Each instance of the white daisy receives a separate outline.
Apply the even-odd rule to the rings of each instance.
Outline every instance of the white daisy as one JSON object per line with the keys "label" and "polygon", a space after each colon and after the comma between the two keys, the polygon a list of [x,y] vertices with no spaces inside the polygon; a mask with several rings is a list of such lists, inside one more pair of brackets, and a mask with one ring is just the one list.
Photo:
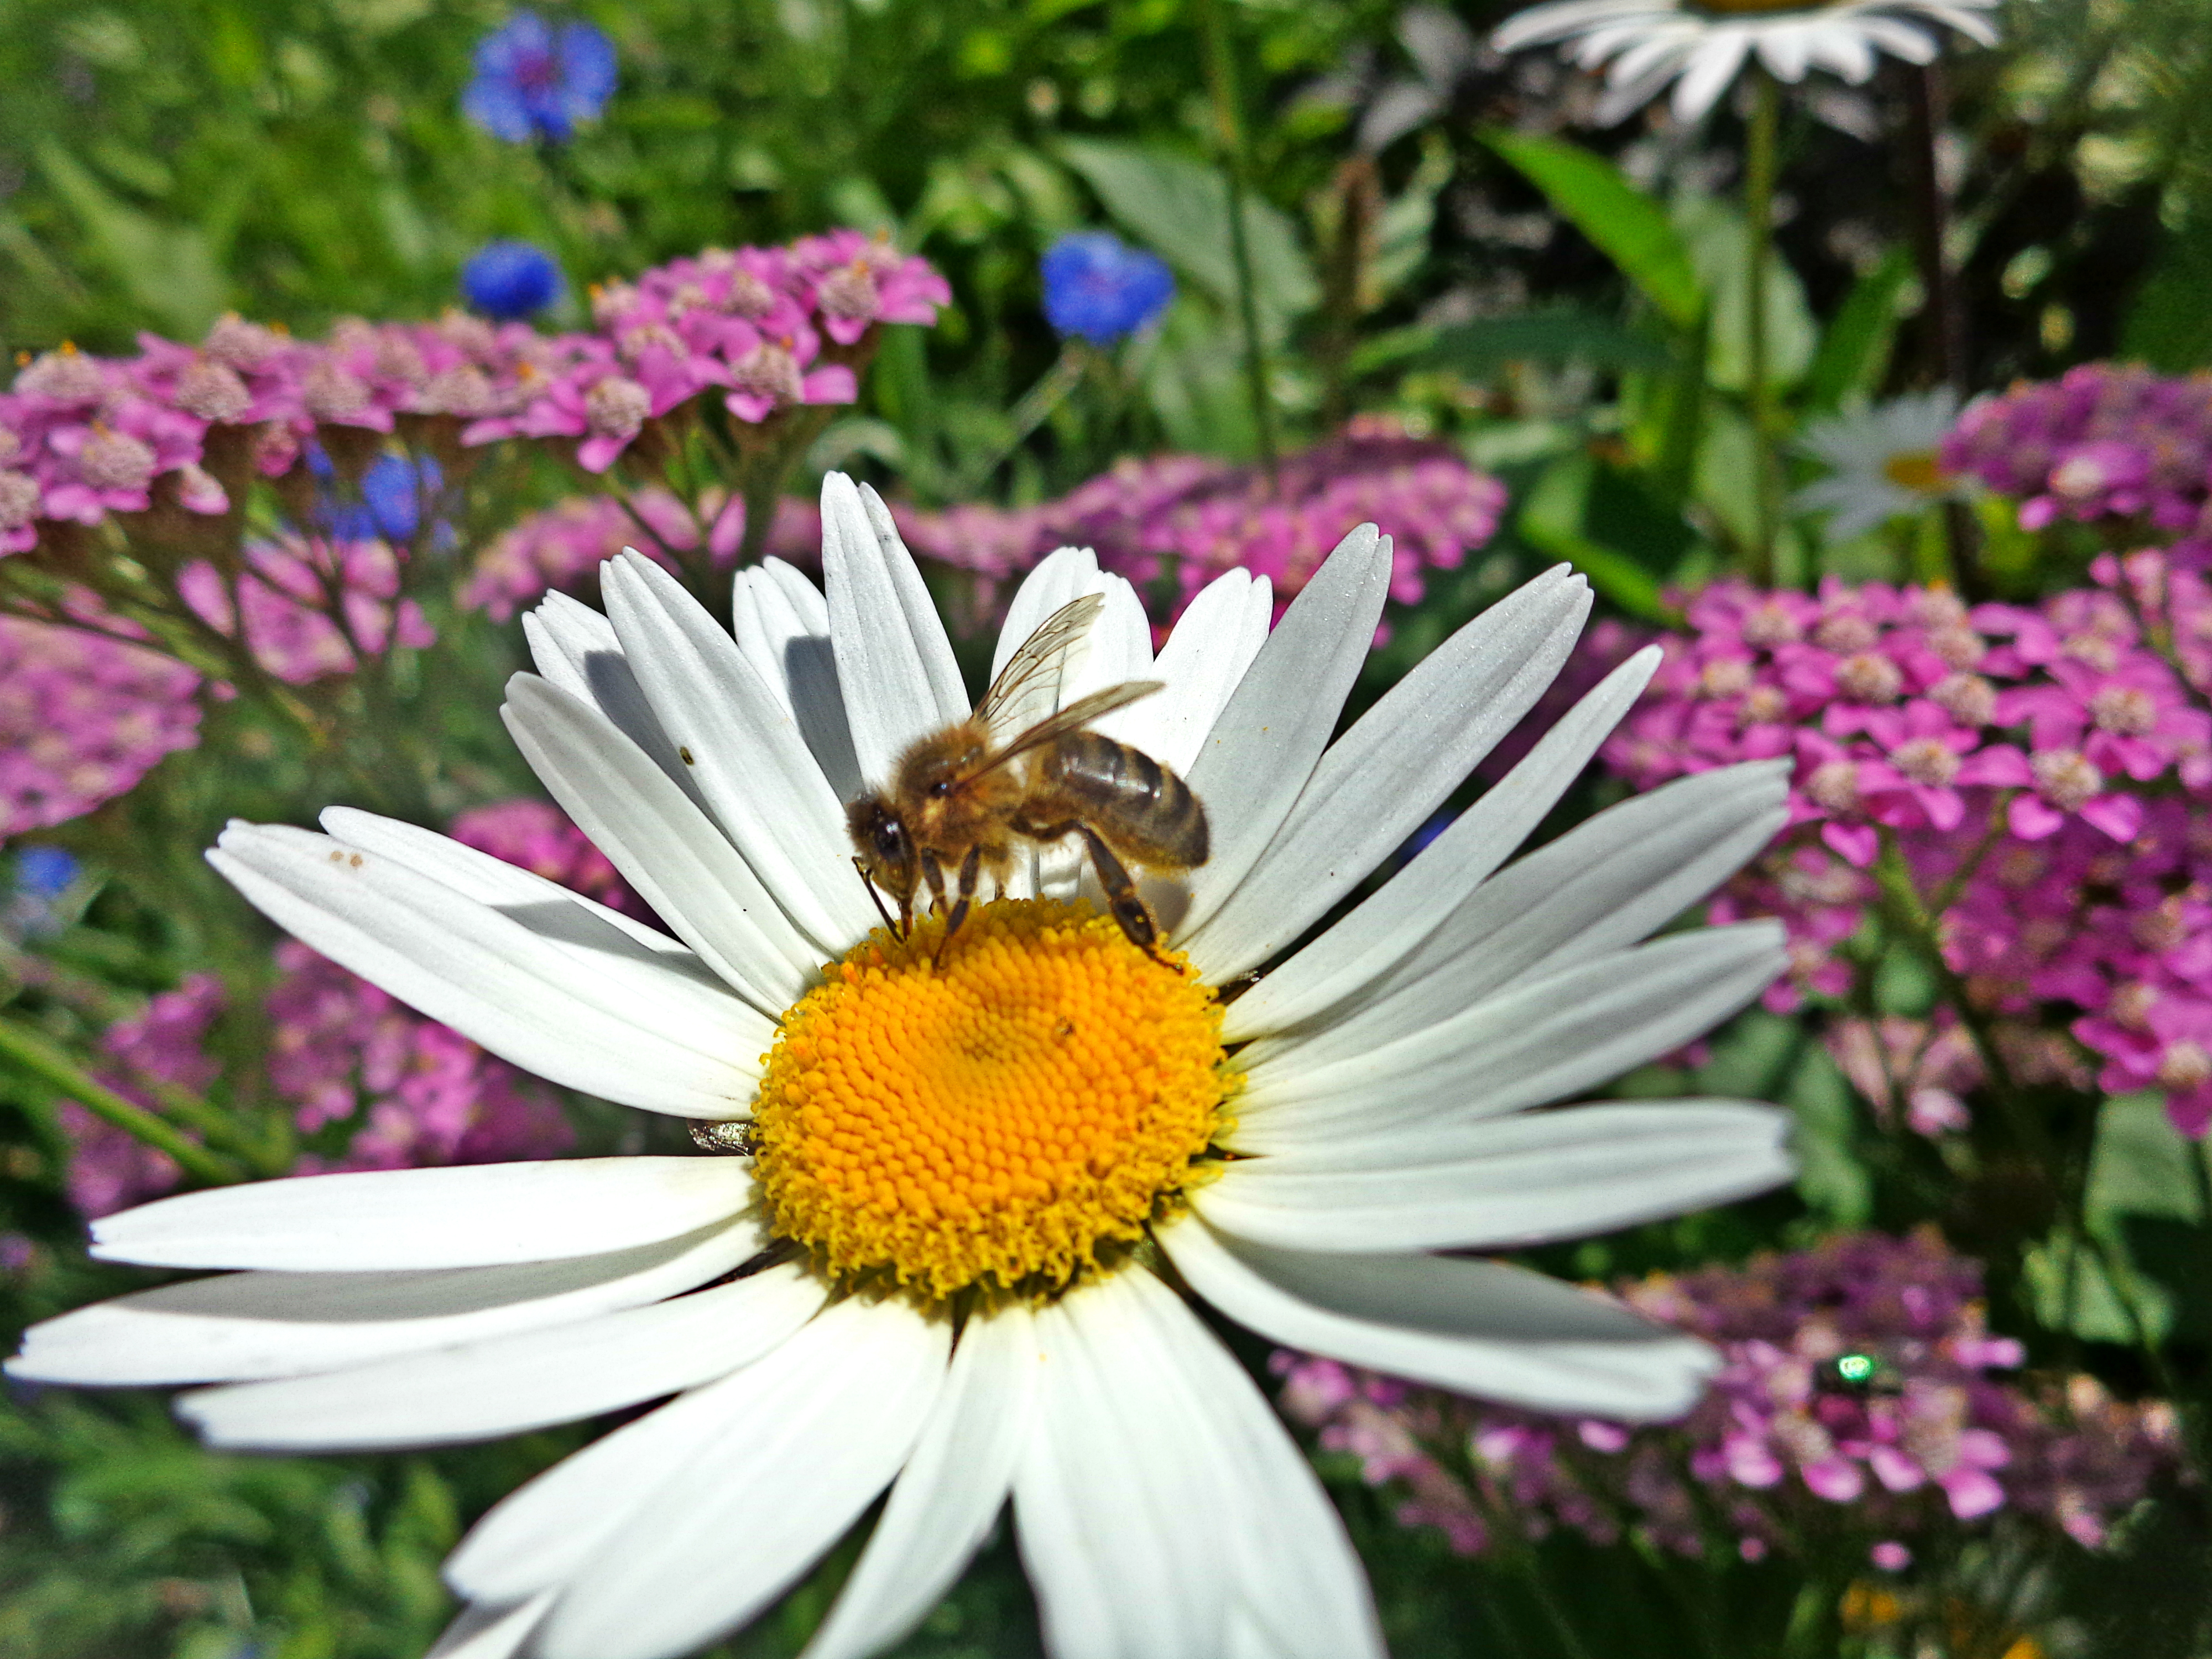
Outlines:
{"label": "white daisy", "polygon": [[1931,25],[1946,25],[1984,45],[1994,44],[1997,33],[1983,14],[1996,9],[1999,0],[1553,0],[1514,15],[1492,33],[1492,45],[1502,52],[1556,42],[1584,70],[1606,69],[1607,91],[1595,116],[1601,125],[1620,121],[1673,84],[1672,108],[1678,120],[1694,123],[1709,111],[1753,55],[1779,81],[1795,84],[1814,69],[1829,70],[1853,85],[1867,81],[1882,53],[1919,65],[1934,60],[1940,46]]}
{"label": "white daisy", "polygon": [[[647,561],[605,567],[606,617],[556,596],[528,619],[538,672],[512,681],[508,724],[546,785],[668,924],[672,938],[430,832],[343,808],[307,830],[234,825],[211,858],[256,905],[309,944],[523,1067],[619,1103],[745,1127],[752,1156],[635,1157],[316,1176],[179,1195],[95,1224],[102,1259],[231,1273],[126,1296],[35,1328],[15,1374],[77,1384],[205,1383],[179,1407],[217,1446],[322,1450],[464,1442],[672,1398],[520,1488],[482,1518],[446,1566],[467,1608],[437,1652],[474,1659],[665,1659],[739,1626],[793,1584],[889,1487],[889,1497],[809,1659],[874,1653],[914,1626],[951,1586],[1007,1501],[1055,1656],[1381,1656],[1364,1578],[1322,1486],[1253,1382],[1192,1312],[1186,1289],[1269,1340],[1515,1405],[1632,1420],[1680,1413],[1713,1362],[1706,1348],[1599,1297],[1514,1267],[1435,1252],[1518,1248],[1736,1198],[1786,1178],[1784,1115],[1739,1101],[1618,1102],[1539,1111],[1693,1037],[1754,998],[1784,961],[1771,922],[1648,937],[1724,879],[1784,822],[1785,765],[1711,771],[1629,801],[1507,866],[1650,677],[1656,650],[1625,664],[1406,869],[1304,949],[1290,948],[1397,848],[1535,700],[1569,653],[1590,600],[1564,568],[1539,578],[1464,628],[1332,744],[1389,590],[1390,545],[1369,526],[1348,537],[1271,632],[1269,584],[1233,571],[1200,593],[1158,655],[1130,586],[1072,549],[1040,565],[1015,599],[1000,659],[1069,599],[1097,592],[1104,608],[1061,700],[1139,675],[1166,689],[1114,717],[1113,733],[1184,772],[1212,818],[1212,856],[1157,905],[1187,969],[1163,966],[1066,900],[1076,884],[1043,860],[1046,894],[984,906],[934,969],[935,918],[903,944],[880,929],[845,842],[841,807],[918,737],[969,714],[945,631],[881,502],[836,476],[824,488],[826,595],[781,563],[740,574],[733,638]],[[1280,961],[1225,1007],[1209,990]]]}
{"label": "white daisy", "polygon": [[1792,505],[1802,512],[1830,512],[1826,532],[1830,541],[1844,541],[1893,517],[1915,513],[1954,492],[1959,483],[1942,470],[1941,446],[1957,419],[1958,398],[1948,387],[1906,394],[1856,412],[1829,417],[1808,427],[1799,440],[1802,447],[1830,467],[1832,475],[1796,492]]}

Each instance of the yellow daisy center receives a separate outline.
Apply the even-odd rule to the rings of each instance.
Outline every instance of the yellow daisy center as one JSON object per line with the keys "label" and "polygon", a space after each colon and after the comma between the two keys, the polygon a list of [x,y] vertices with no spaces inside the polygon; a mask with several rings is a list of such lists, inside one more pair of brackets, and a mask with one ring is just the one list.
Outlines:
{"label": "yellow daisy center", "polygon": [[942,919],[923,918],[902,942],[879,928],[830,969],[824,981],[785,1014],[755,1105],[756,1175],[777,1232],[807,1247],[820,1268],[843,1280],[882,1277],[933,1300],[977,1285],[1023,1294],[1051,1294],[1086,1271],[1118,1266],[1150,1222],[1172,1211],[1201,1170],[1194,1164],[1224,1126],[1222,1104],[1235,1083],[1220,1043],[1221,1004],[1177,957],[1166,966],[1130,944],[1113,921],[1078,904],[1000,900],[971,913],[939,965]]}
{"label": "yellow daisy center", "polygon": [[1923,495],[1937,493],[1944,485],[1944,477],[1937,454],[1934,451],[1902,452],[1886,459],[1881,470],[1887,481],[1905,490]]}

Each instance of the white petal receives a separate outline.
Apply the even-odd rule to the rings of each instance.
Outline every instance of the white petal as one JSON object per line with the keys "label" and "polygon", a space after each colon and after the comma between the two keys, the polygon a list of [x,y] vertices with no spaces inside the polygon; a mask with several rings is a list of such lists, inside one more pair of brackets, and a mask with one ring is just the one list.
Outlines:
{"label": "white petal", "polygon": [[1303,933],[1405,841],[1536,702],[1570,655],[1591,602],[1587,583],[1559,566],[1490,607],[1428,656],[1325,752],[1287,818],[1236,889],[1203,925],[1184,930],[1177,942],[1217,982],[1257,966]]}
{"label": "white petal", "polygon": [[798,1266],[786,1265],[690,1296],[543,1329],[479,1340],[333,1373],[236,1385],[186,1395],[176,1408],[214,1446],[294,1451],[401,1448],[489,1438],[586,1418],[701,1385],[746,1365],[783,1341],[820,1310],[825,1293],[820,1281]]}
{"label": "white petal", "polygon": [[772,893],[714,823],[595,711],[530,675],[511,679],[503,714],[520,750],[556,800],[659,915],[738,994],[773,1018],[804,994],[820,958],[777,903]]}
{"label": "white petal", "polygon": [[1048,1650],[1055,1656],[1117,1656],[1121,1659],[1214,1659],[1221,1651],[1227,1603],[1208,1474],[1218,1449],[1209,1445],[1178,1356],[1164,1344],[1147,1316],[1147,1297],[1170,1294],[1150,1273],[1134,1270],[1115,1274],[1043,1309],[1036,1316],[1036,1340],[1042,1356],[1036,1424],[1015,1476],[1014,1492],[1021,1548],[1037,1596]]}
{"label": "white petal", "polygon": [[29,1328],[8,1373],[34,1381],[80,1385],[131,1386],[221,1382],[300,1375],[571,1321],[680,1294],[734,1268],[760,1250],[762,1237],[752,1221],[720,1222],[679,1237],[612,1253],[516,1265],[382,1273],[238,1273],[165,1285],[83,1308]]}
{"label": "white petal", "polygon": [[524,615],[523,625],[537,672],[549,683],[600,712],[696,801],[698,790],[641,689],[609,619],[568,595],[550,592],[537,609]]}
{"label": "white petal", "polygon": [[1422,1030],[1522,982],[1552,975],[1640,939],[1698,902],[1765,845],[1786,817],[1787,761],[1759,763],[1697,775],[1623,802],[1486,881],[1447,912],[1440,904],[1428,936],[1345,1006],[1310,1018],[1304,1027],[1255,1045],[1243,1057],[1247,1073],[1292,1060],[1308,1068],[1374,1048]]}
{"label": "white petal", "polygon": [[735,998],[687,945],[644,923],[513,864],[429,830],[352,808],[330,806],[319,816],[325,833],[350,847],[377,853],[519,921],[599,972],[609,971],[608,957],[642,962],[657,969],[674,969],[695,988],[689,998],[662,973],[646,982],[672,1026],[693,1029],[732,1021],[758,1034],[751,1047],[764,1048],[773,1038],[775,1025]]}
{"label": "white petal", "polygon": [[1493,1116],[1559,1099],[1607,1080],[1705,1032],[1755,999],[1786,962],[1780,925],[1754,922],[1668,937],[1516,988],[1408,1037],[1316,1067],[1289,1060],[1252,1070],[1237,1104],[1240,1124],[1231,1143],[1242,1152],[1285,1152],[1322,1139],[1345,1138],[1377,1142],[1419,1123]]}
{"label": "white petal", "polygon": [[983,1540],[1006,1501],[1017,1456],[1029,1437],[1041,1358],[1029,1310],[1018,1304],[965,1325],[939,1400],[851,1575],[801,1659],[860,1659],[894,1645],[921,1623],[945,1595]]}
{"label": "white petal", "polygon": [[1386,1659],[1366,1577],[1340,1518],[1314,1472],[1251,1377],[1179,1299],[1164,1292],[1148,1297],[1152,1318],[1171,1338],[1186,1379],[1191,1383],[1215,1455],[1222,1510],[1220,1528],[1234,1581],[1230,1643],[1237,1644],[1240,1626],[1252,1632],[1251,1650],[1282,1659]]}
{"label": "white petal", "polygon": [[184,1194],[99,1218],[92,1224],[92,1255],[100,1259],[163,1267],[357,1272],[520,1263],[599,1255],[675,1237],[735,1216],[753,1200],[750,1161],[724,1157],[631,1157],[342,1173],[295,1177]]}
{"label": "white petal", "polygon": [[1547,814],[1649,682],[1662,657],[1658,647],[1647,647],[1624,663],[1584,697],[1501,780],[1459,817],[1402,871],[1322,937],[1278,967],[1230,1006],[1224,1018],[1224,1041],[1243,1043],[1310,1021],[1389,971],[1433,932]]}
{"label": "white petal", "polygon": [[1316,1255],[1231,1241],[1192,1218],[1160,1231],[1160,1242],[1192,1287],[1231,1318],[1278,1343],[1472,1395],[1539,1410],[1633,1420],[1675,1418],[1688,1409],[1719,1360],[1703,1343],[1645,1322],[1617,1302],[1505,1264],[1427,1256]]}
{"label": "white petal", "polygon": [[1038,1318],[1047,1364],[1040,1379],[1040,1424],[1016,1479],[1017,1519],[1052,1653],[1146,1659],[1165,1655],[1219,1656],[1236,1650],[1238,1631],[1262,1633],[1262,1650],[1306,1659],[1382,1659],[1382,1650],[1363,1576],[1340,1522],[1311,1471],[1245,1373],[1178,1297],[1151,1274],[1132,1271],[1077,1293]]}
{"label": "white petal", "polygon": [[1267,576],[1255,576],[1240,568],[1228,571],[1202,589],[1190,602],[1152,665],[1152,677],[1164,682],[1164,691],[1122,712],[1121,738],[1178,773],[1188,773],[1220,714],[1267,637],[1272,614],[1272,586]]}
{"label": "white petal", "polygon": [[1712,30],[1692,57],[1672,97],[1672,109],[1676,118],[1687,125],[1701,119],[1734,79],[1745,58],[1751,35],[1743,29],[1722,28]]}
{"label": "white petal", "polygon": [[736,643],[793,716],[834,793],[842,802],[854,799],[863,787],[838,680],[826,601],[805,574],[781,560],[769,556],[760,566],[738,570],[733,587],[733,622]]}
{"label": "white petal", "polygon": [[1795,1173],[1786,1146],[1792,1118],[1772,1107],[1738,1102],[1684,1100],[1588,1106],[1478,1121],[1425,1137],[1395,1140],[1389,1155],[1350,1167],[1319,1150],[1237,1162],[1194,1198],[1194,1206],[1210,1226],[1241,1237],[1297,1249],[1344,1252],[1513,1248],[1590,1235],[1737,1200],[1784,1182]]}
{"label": "white petal", "polygon": [[716,1387],[722,1413],[670,1477],[645,1495],[641,1510],[591,1552],[556,1605],[538,1643],[544,1659],[674,1659],[743,1622],[796,1580],[893,1478],[917,1438],[946,1373],[950,1322],[926,1319],[896,1299],[870,1304],[850,1300],[834,1306],[782,1346]]}
{"label": "white petal", "polygon": [[473,1607],[465,1607],[426,1655],[424,1659],[510,1659],[520,1652],[551,1604],[550,1595],[537,1597],[514,1607],[501,1608]]}
{"label": "white petal", "polygon": [[[617,953],[580,951],[572,936],[557,944],[518,917],[488,907],[390,857],[293,828],[233,824],[207,858],[258,909],[318,951],[507,1060],[550,1080],[621,1103],[706,1120],[743,1114],[757,1078],[759,1018],[732,998],[708,1005],[683,967]],[[671,1007],[684,1010],[692,1023],[677,1027],[667,1018]]]}
{"label": "white petal", "polygon": [[627,556],[603,568],[603,590],[629,661],[665,731],[689,761],[710,811],[782,908],[824,955],[841,952],[874,925],[875,913],[854,866],[842,805],[827,781],[797,722],[731,638],[667,572],[644,558]]}
{"label": "white petal", "polygon": [[[1010,602],[994,647],[989,677],[994,683],[1015,653],[1041,625],[1067,604],[1087,594],[1109,591],[1091,549],[1064,546],[1046,556],[1024,576]],[[1100,623],[1094,623],[1091,636],[1064,659],[1068,667],[1079,667],[1095,642]]]}
{"label": "white petal", "polygon": [[878,785],[888,780],[899,754],[917,738],[968,717],[969,703],[941,623],[921,577],[872,491],[862,494],[844,474],[831,472],[823,483],[823,568],[837,670],[862,779]]}
{"label": "white petal", "polygon": [[1291,811],[1334,728],[1341,707],[1366,658],[1387,593],[1391,567],[1389,544],[1370,524],[1349,534],[1299,593],[1245,672],[1188,770],[1187,780],[1206,809],[1212,833],[1210,860],[1190,875],[1193,904],[1182,932],[1193,933],[1234,891]]}

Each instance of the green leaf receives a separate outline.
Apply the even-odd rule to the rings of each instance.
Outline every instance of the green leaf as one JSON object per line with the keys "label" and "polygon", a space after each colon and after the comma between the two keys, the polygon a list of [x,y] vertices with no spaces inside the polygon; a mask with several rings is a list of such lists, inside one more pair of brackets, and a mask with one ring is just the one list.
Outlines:
{"label": "green leaf", "polygon": [[2167,237],[2122,324],[2120,356],[2141,361],[2166,373],[2181,373],[2212,363],[2212,307],[2205,305],[2205,294],[2212,286],[2212,216],[2193,216]]}
{"label": "green leaf", "polygon": [[1528,360],[1578,361],[1607,368],[1661,368],[1672,362],[1672,354],[1661,343],[1591,313],[1562,310],[1476,320],[1437,329],[1432,344],[1414,360],[1415,366],[1448,368],[1472,376],[1485,375],[1506,362]]}
{"label": "green leaf", "polygon": [[[1230,234],[1228,181],[1218,169],[1185,155],[1134,144],[1070,138],[1057,147],[1062,160],[1086,181],[1120,224],[1223,302],[1235,304],[1237,287]],[[1257,307],[1276,331],[1319,302],[1320,289],[1289,218],[1265,202],[1248,198],[1243,212]]]}
{"label": "green leaf", "polygon": [[1899,246],[1857,281],[1824,333],[1807,380],[1805,399],[1808,411],[1831,411],[1852,397],[1872,395],[1887,369],[1900,304],[1914,273],[1910,252]]}
{"label": "green leaf", "polygon": [[1561,458],[1547,470],[1527,498],[1515,525],[1518,535],[1533,548],[1568,562],[1586,576],[1594,590],[1628,613],[1653,621],[1664,621],[1667,612],[1659,580],[1630,555],[1598,543],[1585,532],[1583,520],[1595,465],[1585,452]]}
{"label": "green leaf", "polygon": [[189,339],[198,339],[223,312],[228,285],[208,238],[198,227],[166,223],[119,201],[58,143],[50,140],[40,146],[40,163],[49,181],[74,212],[94,251],[138,305],[170,331]]}
{"label": "green leaf", "polygon": [[[1712,384],[1726,391],[1748,389],[1749,337],[1748,226],[1735,207],[1711,198],[1685,198],[1675,204],[1672,217],[1711,301],[1711,336],[1707,374]],[[1800,279],[1778,253],[1770,252],[1765,276],[1766,362],[1771,382],[1780,386],[1794,386],[1804,379],[1813,360],[1818,331]]]}
{"label": "green leaf", "polygon": [[1670,324],[1685,331],[1695,327],[1706,306],[1706,294],[1687,246],[1660,204],[1641,191],[1606,159],[1560,139],[1495,131],[1483,135],[1490,147],[1543,191],[1553,207],[1616,264]]}

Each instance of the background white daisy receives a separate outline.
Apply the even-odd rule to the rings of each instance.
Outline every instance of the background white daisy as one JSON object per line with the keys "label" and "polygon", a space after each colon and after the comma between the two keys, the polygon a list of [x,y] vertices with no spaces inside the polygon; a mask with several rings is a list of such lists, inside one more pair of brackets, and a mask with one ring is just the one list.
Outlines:
{"label": "background white daisy", "polygon": [[1998,0],[1826,0],[1822,3],[1790,3],[1785,0],[1554,0],[1515,15],[1492,33],[1492,41],[1502,52],[1558,42],[1564,54],[1585,70],[1605,71],[1607,89],[1595,118],[1605,125],[1623,119],[1672,85],[1672,112],[1682,122],[1695,122],[1711,108],[1747,62],[1754,59],[1778,79],[1794,85],[1815,69],[1830,72],[1855,85],[1867,81],[1882,55],[1917,64],[1932,62],[1940,48],[1939,27],[1948,27],[1984,46],[1995,43],[1996,33],[1988,16]]}

